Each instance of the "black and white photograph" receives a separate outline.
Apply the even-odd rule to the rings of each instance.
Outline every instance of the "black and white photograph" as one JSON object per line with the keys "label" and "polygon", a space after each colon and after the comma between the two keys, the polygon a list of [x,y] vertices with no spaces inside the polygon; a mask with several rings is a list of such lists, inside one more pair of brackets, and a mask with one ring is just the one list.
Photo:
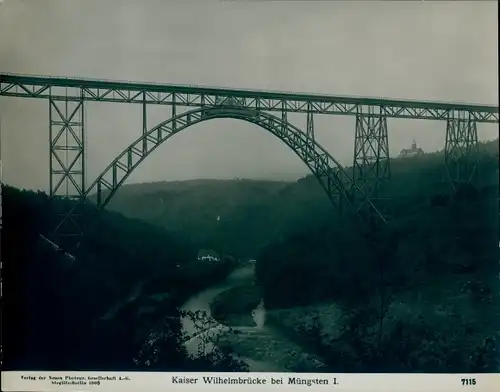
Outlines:
{"label": "black and white photograph", "polygon": [[[500,372],[500,320],[498,3],[494,1],[435,1],[5,0],[0,2],[0,128],[1,152],[2,372],[94,372],[169,372],[172,391],[193,373],[287,373],[284,383],[318,388],[327,374],[458,374],[456,388],[482,385],[458,375]],[[58,388],[88,390],[56,376]]]}

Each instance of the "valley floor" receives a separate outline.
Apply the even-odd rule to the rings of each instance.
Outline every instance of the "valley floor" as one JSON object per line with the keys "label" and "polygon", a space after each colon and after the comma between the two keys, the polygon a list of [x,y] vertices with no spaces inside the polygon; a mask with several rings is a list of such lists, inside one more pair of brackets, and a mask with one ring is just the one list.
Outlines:
{"label": "valley floor", "polygon": [[[214,318],[220,325],[227,326],[221,334],[217,329],[217,335],[213,337],[212,341],[216,341],[216,345],[222,349],[229,349],[235,356],[248,364],[251,371],[272,372],[291,372],[304,371],[311,372],[320,371],[324,366],[318,356],[309,353],[307,349],[292,341],[270,323],[259,328],[253,320],[252,315],[252,308],[256,307],[255,300],[260,301],[260,295],[252,284],[253,276],[253,266],[240,268],[233,272],[223,284],[203,291],[195,296],[184,305],[184,309],[208,311],[209,316]],[[230,307],[236,303],[240,309],[247,309],[239,313],[232,312],[226,313],[226,317],[217,317],[213,311],[216,303],[221,305]],[[231,304],[223,299],[231,298],[235,301]],[[186,325],[190,325],[190,321],[186,320]]]}

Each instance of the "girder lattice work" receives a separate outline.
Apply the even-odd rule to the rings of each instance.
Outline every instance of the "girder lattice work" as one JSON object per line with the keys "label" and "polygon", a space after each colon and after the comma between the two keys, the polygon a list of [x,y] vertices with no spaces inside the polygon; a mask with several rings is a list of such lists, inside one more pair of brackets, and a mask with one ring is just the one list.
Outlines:
{"label": "girder lattice work", "polygon": [[[89,195],[91,191],[95,191],[97,208],[102,208],[106,205],[129,175],[150,153],[169,138],[186,128],[203,121],[218,118],[231,118],[244,120],[258,125],[274,134],[294,150],[320,181],[330,199],[335,205],[339,205],[347,195],[345,187],[347,177],[337,161],[323,148],[309,137],[306,133],[289,123],[283,124],[282,120],[263,111],[252,111],[231,107],[219,106],[180,113],[157,125],[141,136],[119,155],[87,189],[85,196]],[[145,139],[147,146],[146,151],[142,148]]]}
{"label": "girder lattice work", "polygon": [[69,250],[74,246],[78,246],[84,229],[84,201],[83,195],[85,191],[85,122],[84,99],[82,94],[81,100],[75,102],[69,100],[57,101],[49,98],[49,112],[50,158],[49,162],[50,178],[50,199],[65,198],[59,203],[52,203],[56,220],[51,236],[60,243],[60,246]]}
{"label": "girder lattice work", "polygon": [[383,107],[378,107],[368,106],[364,112],[360,107],[356,117],[353,169],[353,185],[352,192],[353,198],[359,201],[358,210],[364,218],[370,225],[379,221],[385,222],[387,218],[386,214],[387,204],[387,200],[381,196],[381,187],[383,183],[390,179],[390,165],[387,126],[387,120]]}
{"label": "girder lattice work", "polygon": [[[383,184],[390,176],[387,124],[387,118],[434,120],[447,121],[445,157],[447,171],[452,182],[472,181],[477,173],[477,123],[499,123],[499,110],[497,106],[340,96],[267,91],[243,90],[211,87],[36,76],[0,73],[0,96],[45,99],[49,100],[50,130],[50,198],[64,197],[68,203],[53,203],[61,208],[57,212],[61,220],[55,223],[55,232],[61,237],[80,237],[83,232],[85,202],[91,190],[97,191],[97,205],[105,205],[137,165],[167,138],[190,125],[212,118],[230,117],[252,122],[272,132],[297,153],[318,179],[335,206],[346,202],[373,221],[385,221],[387,216],[383,207],[387,204],[381,193]],[[85,183],[85,101],[142,104],[142,136],[119,155],[88,188]],[[356,116],[353,172],[345,171],[328,152],[315,141],[314,117],[318,114]],[[171,106],[171,118],[150,130],[147,123],[147,108],[150,104]],[[306,129],[301,131],[288,122],[288,113],[307,113]],[[275,117],[266,112],[278,112],[281,117]],[[186,108],[191,108],[189,112],[182,113]]]}
{"label": "girder lattice work", "polygon": [[499,123],[499,110],[496,106],[388,99],[382,98],[357,97],[266,91],[220,88],[197,86],[131,82],[23,75],[0,73],[0,96],[66,100],[80,101],[82,89],[86,101],[137,104],[171,105],[175,103],[187,107],[219,106],[225,102],[236,102],[240,108],[280,112],[284,110],[297,113],[334,114],[355,116],[360,106],[384,107],[386,117],[436,120],[446,120],[449,112],[453,110],[461,110],[469,112],[478,123]]}
{"label": "girder lattice work", "polygon": [[314,127],[314,120],[311,102],[310,104],[309,102],[308,107],[306,122],[306,132],[307,140],[309,141],[309,145],[308,147],[312,152],[314,149],[315,136]]}
{"label": "girder lattice work", "polygon": [[467,183],[472,184],[476,182],[478,178],[478,165],[479,161],[478,144],[477,124],[471,113],[464,111],[450,111],[447,121],[445,147],[445,165],[448,176],[454,188],[460,183]]}

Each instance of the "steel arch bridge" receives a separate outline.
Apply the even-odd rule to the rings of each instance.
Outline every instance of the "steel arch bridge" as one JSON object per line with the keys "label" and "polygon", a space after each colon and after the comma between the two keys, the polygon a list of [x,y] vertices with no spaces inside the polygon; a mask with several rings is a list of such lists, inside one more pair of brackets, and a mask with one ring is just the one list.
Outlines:
{"label": "steel arch bridge", "polygon": [[[96,206],[103,209],[134,169],[161,144],[177,133],[195,124],[215,118],[233,118],[253,123],[267,130],[287,144],[302,160],[316,177],[334,206],[351,205],[358,215],[365,220],[384,222],[386,217],[379,208],[379,185],[390,178],[387,118],[438,120],[446,122],[445,165],[451,182],[471,181],[476,171],[477,123],[499,123],[499,108],[495,106],[338,96],[230,89],[195,86],[130,82],[24,75],[0,73],[0,96],[46,99],[49,111],[50,198],[63,197],[74,201],[58,212],[60,218],[53,234],[68,238],[79,238],[83,233],[83,211],[91,193],[96,192]],[[142,129],[137,139],[109,164],[107,168],[87,187],[85,171],[86,154],[85,137],[85,101],[136,104],[142,105]],[[353,165],[349,173],[315,140],[314,117],[318,114],[355,116]],[[171,117],[150,129],[147,126],[147,110],[150,105],[166,105],[171,107]],[[300,130],[287,120],[287,113],[303,113],[306,117],[306,130]]]}
{"label": "steel arch bridge", "polygon": [[[297,154],[317,178],[331,201],[335,204],[350,201],[348,189],[350,178],[338,162],[322,147],[317,143],[309,143],[307,135],[288,122],[267,113],[256,110],[220,107],[211,107],[192,110],[172,117],[155,126],[137,139],[118,155],[98,177],[85,192],[87,196],[94,190],[97,194],[97,205],[99,209],[107,205],[115,193],[135,168],[160,145],[174,135],[192,125],[215,118],[234,118],[253,123],[270,132],[279,138]],[[103,188],[108,191],[107,195],[103,198],[102,192]]]}

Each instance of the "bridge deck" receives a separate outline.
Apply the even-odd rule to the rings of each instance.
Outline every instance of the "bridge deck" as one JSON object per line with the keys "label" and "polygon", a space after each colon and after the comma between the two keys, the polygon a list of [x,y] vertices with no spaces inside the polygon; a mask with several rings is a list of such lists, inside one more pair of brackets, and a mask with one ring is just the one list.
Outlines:
{"label": "bridge deck", "polygon": [[178,97],[176,104],[188,106],[199,106],[216,104],[216,97],[239,98],[250,101],[240,105],[246,108],[256,108],[261,110],[303,112],[309,111],[327,114],[355,114],[360,107],[373,106],[383,108],[387,116],[405,118],[445,119],[450,111],[469,112],[477,122],[498,122],[499,106],[461,103],[453,103],[379,98],[314,94],[258,90],[217,88],[212,87],[104,80],[0,73],[0,96],[11,96],[76,100],[82,97],[71,91],[66,97],[60,90],[56,92],[57,88],[70,88],[83,90],[83,99],[95,101],[137,103],[174,104],[173,97]]}

